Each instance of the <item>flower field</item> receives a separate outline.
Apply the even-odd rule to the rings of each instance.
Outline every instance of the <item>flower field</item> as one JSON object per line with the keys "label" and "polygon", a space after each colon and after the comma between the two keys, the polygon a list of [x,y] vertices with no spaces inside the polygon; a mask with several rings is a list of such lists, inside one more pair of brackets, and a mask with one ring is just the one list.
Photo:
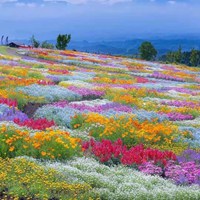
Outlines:
{"label": "flower field", "polygon": [[142,200],[160,199],[195,200],[200,200],[200,69],[172,64],[163,64],[127,58],[85,53],[73,51],[62,51],[38,49],[18,49],[15,55],[0,54],[0,199],[8,200],[12,199],[51,200],[79,199]]}

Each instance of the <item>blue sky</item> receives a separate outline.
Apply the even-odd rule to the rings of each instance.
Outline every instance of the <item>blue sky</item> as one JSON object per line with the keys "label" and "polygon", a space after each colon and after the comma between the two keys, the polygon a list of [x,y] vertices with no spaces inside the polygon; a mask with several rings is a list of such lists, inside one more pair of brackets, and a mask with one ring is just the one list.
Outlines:
{"label": "blue sky", "polygon": [[171,35],[182,35],[194,33],[196,34],[200,33],[200,1],[198,0],[34,0],[0,0],[0,35],[9,35],[10,38],[17,39],[28,39],[33,34],[38,38],[42,40],[47,39],[54,39],[60,33],[71,33],[73,40],[87,40],[91,41],[98,40],[107,40],[130,39],[143,37]]}

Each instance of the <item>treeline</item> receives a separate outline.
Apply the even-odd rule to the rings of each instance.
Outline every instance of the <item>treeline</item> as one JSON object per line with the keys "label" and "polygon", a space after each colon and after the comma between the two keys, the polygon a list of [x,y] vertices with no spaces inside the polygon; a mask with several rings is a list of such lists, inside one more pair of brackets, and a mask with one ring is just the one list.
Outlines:
{"label": "treeline", "polygon": [[182,64],[190,66],[196,66],[194,67],[200,66],[200,51],[195,49],[190,50],[192,51],[183,52],[181,47],[178,47],[180,48],[176,51],[171,51],[167,53],[167,54],[160,57],[159,60],[165,62],[171,63],[175,63]]}
{"label": "treeline", "polygon": [[146,41],[142,43],[138,50],[139,50],[139,58],[150,61],[155,60],[167,63],[171,63],[182,64],[189,66],[200,67],[200,51],[195,49],[191,49],[193,50],[186,52],[184,51],[183,53],[181,46],[179,47],[177,51],[171,51],[164,55],[160,57],[157,56],[157,51],[153,45],[153,44],[147,41]]}
{"label": "treeline", "polygon": [[65,50],[67,46],[71,40],[71,34],[67,35],[69,34],[63,34],[65,35],[59,34],[57,37],[57,42],[55,46],[47,41],[43,41],[42,44],[39,40],[35,39],[34,35],[31,37],[30,41],[31,45],[35,48],[39,48],[39,47],[48,49],[52,49],[56,48],[60,50]]}

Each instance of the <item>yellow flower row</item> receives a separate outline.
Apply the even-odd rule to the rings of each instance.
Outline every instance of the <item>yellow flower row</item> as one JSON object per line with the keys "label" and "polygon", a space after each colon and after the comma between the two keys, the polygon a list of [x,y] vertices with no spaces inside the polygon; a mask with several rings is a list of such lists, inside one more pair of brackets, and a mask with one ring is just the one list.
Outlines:
{"label": "yellow flower row", "polygon": [[[178,133],[178,127],[171,122],[167,121],[163,122],[158,122],[156,119],[152,121],[147,121],[141,122],[137,120],[132,116],[127,117],[121,116],[117,117],[117,119],[104,117],[104,116],[95,113],[91,113],[86,116],[86,118],[85,122],[89,124],[90,125],[95,124],[98,126],[90,126],[95,128],[90,128],[90,135],[103,139],[104,138],[110,139],[115,138],[121,138],[129,144],[134,143],[142,142],[148,144],[156,144],[166,143],[171,144]],[[180,134],[184,135],[188,133],[183,132]]]}
{"label": "yellow flower row", "polygon": [[75,138],[71,137],[69,133],[63,131],[50,129],[45,131],[37,132],[31,136],[29,132],[25,130],[19,130],[13,127],[6,127],[4,124],[0,129],[1,132],[0,137],[1,143],[4,148],[3,152],[0,152],[1,156],[13,157],[17,155],[27,155],[35,157],[42,157],[54,159],[55,158],[67,158],[71,156],[76,153],[79,153],[81,140],[79,138]]}

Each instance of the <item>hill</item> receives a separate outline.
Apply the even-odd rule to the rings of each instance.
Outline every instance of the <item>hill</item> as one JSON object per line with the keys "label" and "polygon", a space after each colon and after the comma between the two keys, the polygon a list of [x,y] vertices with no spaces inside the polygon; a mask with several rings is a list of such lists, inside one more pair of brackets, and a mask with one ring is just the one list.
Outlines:
{"label": "hill", "polygon": [[159,63],[127,58],[67,50],[63,51],[39,49],[22,49],[0,48],[0,139],[1,143],[0,152],[0,199],[7,199],[64,199],[108,199],[112,200],[171,199],[187,199],[196,200],[200,199],[200,168],[199,164],[200,160],[200,69],[185,66]]}

